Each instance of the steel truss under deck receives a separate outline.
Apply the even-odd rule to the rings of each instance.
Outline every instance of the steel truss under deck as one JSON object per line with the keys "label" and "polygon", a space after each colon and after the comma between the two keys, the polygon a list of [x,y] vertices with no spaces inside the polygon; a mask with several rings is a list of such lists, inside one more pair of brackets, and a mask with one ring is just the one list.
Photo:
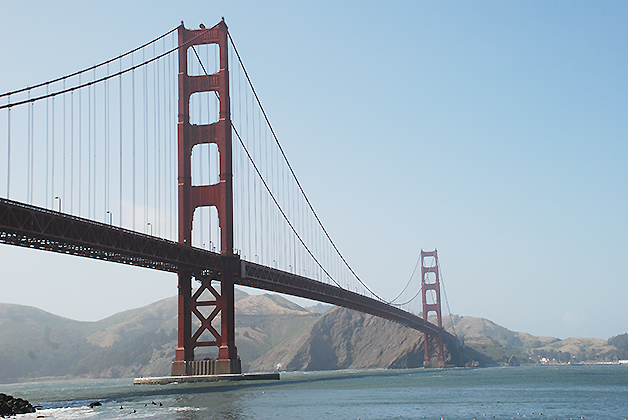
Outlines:
{"label": "steel truss under deck", "polygon": [[185,270],[200,278],[220,272],[229,264],[234,271],[236,284],[307,298],[340,306],[388,319],[420,331],[435,334],[442,333],[444,341],[454,344],[456,340],[454,336],[418,316],[380,301],[338,287],[280,270],[241,260],[238,255],[226,256],[133,231],[5,199],[0,198],[0,243],[1,243],[126,264],[176,273]]}

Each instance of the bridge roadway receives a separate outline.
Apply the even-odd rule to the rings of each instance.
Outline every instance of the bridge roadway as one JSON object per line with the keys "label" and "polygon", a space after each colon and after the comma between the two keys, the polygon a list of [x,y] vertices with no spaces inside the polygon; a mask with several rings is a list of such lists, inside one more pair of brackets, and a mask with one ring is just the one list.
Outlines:
{"label": "bridge roadway", "polygon": [[233,264],[236,275],[236,284],[306,298],[352,309],[394,321],[429,334],[442,333],[445,341],[451,344],[457,343],[454,336],[414,314],[372,298],[312,279],[269,267],[242,260],[238,256],[224,257],[217,253],[183,245],[179,243],[94,221],[6,199],[0,197],[0,243],[13,245],[127,264],[176,273],[183,269],[191,271],[196,276],[208,271],[222,270],[229,264]]}

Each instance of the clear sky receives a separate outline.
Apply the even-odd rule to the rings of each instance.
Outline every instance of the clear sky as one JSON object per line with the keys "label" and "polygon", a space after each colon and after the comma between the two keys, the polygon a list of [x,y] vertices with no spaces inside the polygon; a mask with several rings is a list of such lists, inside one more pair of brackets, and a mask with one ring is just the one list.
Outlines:
{"label": "clear sky", "polygon": [[[265,108],[301,182],[334,240],[361,277],[379,294],[391,298],[403,287],[421,250],[437,248],[452,313],[488,318],[509,329],[537,335],[607,337],[628,332],[628,45],[628,3],[624,1],[543,2],[355,1],[113,1],[99,2],[0,1],[0,91],[4,92],[64,75],[126,52],[185,22],[188,28],[215,24],[224,16]],[[176,294],[175,275],[13,247],[0,246],[0,301],[36,306],[53,313],[80,320],[94,320]]]}

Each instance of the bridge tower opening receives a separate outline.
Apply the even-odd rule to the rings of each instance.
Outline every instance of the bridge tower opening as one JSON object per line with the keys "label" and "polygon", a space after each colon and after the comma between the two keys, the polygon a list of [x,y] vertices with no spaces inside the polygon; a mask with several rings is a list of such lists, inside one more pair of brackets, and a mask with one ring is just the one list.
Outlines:
{"label": "bridge tower opening", "polygon": [[[423,313],[423,317],[427,322],[428,316],[432,312],[436,314],[438,328],[442,329],[441,305],[440,292],[440,284],[438,264],[437,250],[431,251],[421,251],[422,293]],[[430,333],[424,332],[424,344],[425,352],[424,367],[445,367],[443,351],[443,337],[442,332],[436,333]],[[426,266],[426,258],[433,258],[430,265]]]}
{"label": "bridge tower opening", "polygon": [[[178,82],[178,157],[179,243],[192,247],[192,231],[194,211],[197,207],[213,206],[217,209],[220,233],[221,266],[219,270],[208,270],[197,272],[183,268],[178,274],[178,345],[171,375],[222,374],[241,373],[241,364],[235,344],[234,286],[236,269],[239,265],[239,256],[233,254],[233,194],[232,145],[229,82],[228,43],[227,27],[224,20],[211,28],[187,30],[182,22],[178,29],[178,61],[179,65]],[[217,145],[220,158],[220,179],[217,184],[193,186],[191,174],[193,146],[212,143]],[[188,72],[188,49],[202,44],[217,44],[219,49],[219,72],[191,77]],[[190,95],[201,92],[215,92],[219,101],[219,122],[203,125],[190,123]],[[194,352],[197,347],[212,347],[218,347],[218,359],[194,361]],[[192,295],[192,277],[202,284]],[[220,314],[220,332],[211,324]],[[220,290],[216,290],[213,283],[220,282]],[[193,332],[193,325],[200,325],[197,329]]]}

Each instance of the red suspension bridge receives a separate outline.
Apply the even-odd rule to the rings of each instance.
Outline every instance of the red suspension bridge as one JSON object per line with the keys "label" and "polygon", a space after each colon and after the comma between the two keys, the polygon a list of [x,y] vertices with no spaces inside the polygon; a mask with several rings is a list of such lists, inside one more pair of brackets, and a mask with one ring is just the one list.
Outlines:
{"label": "red suspension bridge", "polygon": [[[439,264],[436,251],[420,253],[421,285],[415,293],[409,285],[391,302],[375,294],[349,265],[322,224],[289,163],[269,121],[223,20],[213,28],[186,29],[183,24],[154,40],[120,56],[66,76],[0,95],[0,129],[4,136],[4,158],[0,160],[0,220],[0,242],[178,273],[179,300],[178,345],[172,370],[173,375],[241,373],[235,338],[234,288],[237,284],[321,301],[386,318],[423,332],[425,336],[425,366],[445,366],[443,342],[455,347],[458,341],[442,326]],[[423,302],[419,316],[405,309],[420,295]],[[210,349],[211,358],[200,360],[199,354]],[[428,314],[436,314],[436,325],[428,321]]]}

